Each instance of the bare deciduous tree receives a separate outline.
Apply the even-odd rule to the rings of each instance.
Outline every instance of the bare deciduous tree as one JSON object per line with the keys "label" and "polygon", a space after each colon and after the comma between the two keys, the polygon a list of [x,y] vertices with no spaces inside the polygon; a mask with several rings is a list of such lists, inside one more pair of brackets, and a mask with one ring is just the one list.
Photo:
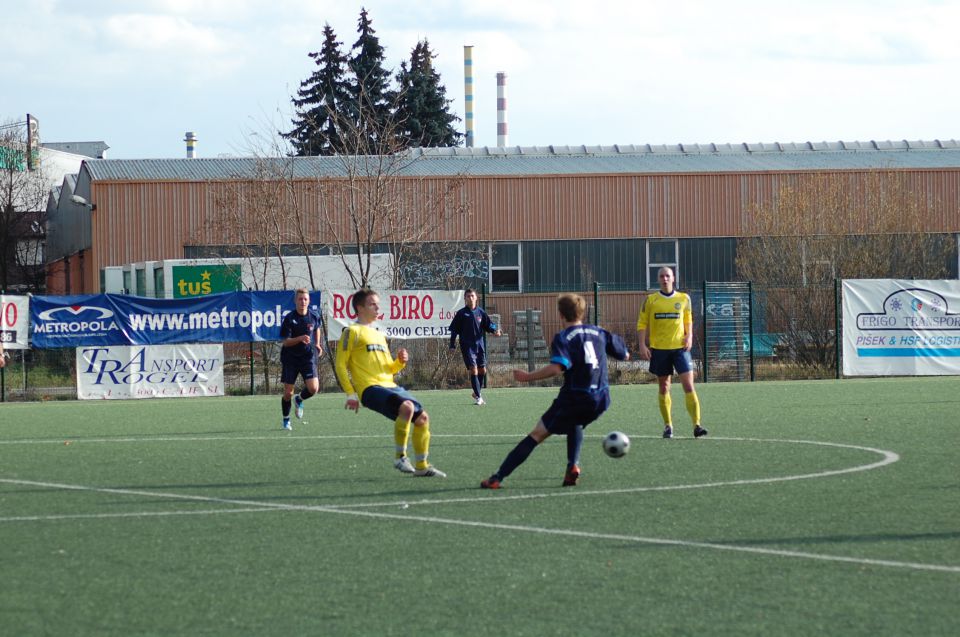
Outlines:
{"label": "bare deciduous tree", "polygon": [[911,187],[908,173],[886,170],[863,173],[794,175],[784,179],[771,202],[749,210],[749,238],[738,241],[737,260],[738,275],[760,288],[769,330],[782,334],[781,344],[796,363],[812,366],[833,366],[835,353],[835,307],[834,280],[845,278],[942,278],[948,274],[947,264],[954,253],[948,236],[926,233],[926,218],[933,206],[922,189]]}
{"label": "bare deciduous tree", "polygon": [[43,173],[42,165],[34,170],[29,169],[30,160],[27,156],[26,125],[18,122],[7,122],[0,125],[0,289],[20,288],[20,291],[39,292],[43,287],[44,279],[43,246],[49,185]]}

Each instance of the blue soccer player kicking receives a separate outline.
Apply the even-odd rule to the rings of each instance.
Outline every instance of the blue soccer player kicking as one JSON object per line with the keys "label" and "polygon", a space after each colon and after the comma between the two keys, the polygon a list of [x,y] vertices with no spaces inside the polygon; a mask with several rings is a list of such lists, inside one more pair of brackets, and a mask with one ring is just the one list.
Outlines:
{"label": "blue soccer player kicking", "polygon": [[[290,415],[293,400],[296,400],[296,417],[301,420],[304,412],[303,403],[319,391],[317,360],[323,353],[321,319],[317,311],[309,307],[310,293],[306,288],[300,288],[295,291],[295,309],[286,314],[281,324],[280,333],[282,344],[280,359],[282,367],[281,378],[284,388],[281,404],[284,430],[291,430]],[[294,399],[295,385],[298,375],[303,377],[305,387]]]}
{"label": "blue soccer player kicking", "polygon": [[469,373],[473,396],[476,406],[485,404],[481,391],[486,371],[485,366],[486,362],[483,338],[485,332],[498,336],[502,335],[499,326],[491,321],[489,317],[483,309],[478,307],[478,298],[475,290],[467,288],[464,294],[465,307],[461,309],[455,314],[450,326],[450,350],[454,350],[459,335],[460,347],[464,363]]}
{"label": "blue soccer player kicking", "polygon": [[514,369],[514,378],[520,382],[536,381],[564,374],[564,382],[557,397],[532,430],[507,456],[496,473],[481,482],[481,489],[499,489],[503,480],[525,461],[538,444],[554,434],[567,435],[567,465],[562,486],[576,486],[580,476],[579,456],[582,445],[584,428],[598,418],[610,405],[607,371],[607,354],[619,360],[629,360],[630,356],[623,339],[595,325],[583,324],[586,308],[586,301],[577,294],[561,294],[557,303],[564,328],[552,339],[550,364],[530,373]]}

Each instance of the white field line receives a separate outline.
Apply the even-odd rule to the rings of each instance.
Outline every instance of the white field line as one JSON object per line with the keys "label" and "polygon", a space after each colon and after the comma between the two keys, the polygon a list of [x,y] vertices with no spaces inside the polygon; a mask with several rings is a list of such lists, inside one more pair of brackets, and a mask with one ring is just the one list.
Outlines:
{"label": "white field line", "polygon": [[[552,496],[545,494],[500,497],[499,493],[488,497],[424,500],[409,502],[397,501],[356,505],[329,505],[311,506],[261,502],[162,492],[94,487],[79,485],[0,478],[1,483],[60,489],[237,505],[243,508],[166,512],[136,512],[105,514],[42,516],[21,516],[0,518],[0,522],[63,520],[86,518],[139,517],[181,515],[204,515],[276,511],[302,511],[332,513],[382,519],[417,522],[590,539],[739,552],[761,555],[937,572],[960,573],[960,566],[918,563],[820,554],[806,552],[660,538],[506,524],[361,510],[356,507],[387,506],[434,505],[438,504],[492,502]],[[773,440],[742,438],[727,438],[732,441],[810,444],[867,451],[881,455],[882,459],[873,463],[845,469],[775,478],[654,487],[639,487],[600,491],[582,491],[568,495],[604,495],[661,490],[690,489],[733,485],[756,484],[823,477],[875,469],[899,460],[898,453],[861,446],[798,440]]]}
{"label": "white field line", "polygon": [[[367,511],[330,506],[311,506],[249,501],[125,489],[99,488],[76,485],[7,479],[0,479],[4,483],[83,491],[212,502],[228,504],[242,504],[249,508],[214,511],[178,512],[178,514],[204,514],[248,512],[259,510],[324,512],[373,518],[458,526],[579,538],[593,540],[607,540],[632,543],[738,552],[779,557],[854,564],[937,572],[960,573],[960,566],[956,566],[841,556],[743,546],[618,534],[611,534],[563,529],[552,529],[541,527],[504,524],[446,518]],[[52,517],[31,516],[20,518],[0,518],[0,522],[11,521],[47,519]],[[97,515],[88,517],[134,517],[142,514],[129,513]],[[55,516],[54,519],[73,519],[85,516]],[[158,512],[145,515],[165,515]]]}

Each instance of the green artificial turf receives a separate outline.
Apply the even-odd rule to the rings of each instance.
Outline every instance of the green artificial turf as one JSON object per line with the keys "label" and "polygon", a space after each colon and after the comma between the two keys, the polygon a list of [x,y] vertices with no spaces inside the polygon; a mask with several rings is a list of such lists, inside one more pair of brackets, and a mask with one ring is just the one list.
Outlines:
{"label": "green artificial turf", "polygon": [[[409,477],[392,468],[392,422],[364,409],[358,416],[343,409],[343,395],[317,395],[291,433],[279,429],[279,397],[0,404],[0,634],[19,635],[810,635],[960,635],[960,392],[955,378],[894,379],[698,385],[708,437],[694,441],[679,387],[674,388],[675,440],[662,440],[654,385],[614,387],[611,411],[587,429],[579,487],[561,488],[566,452],[563,438],[547,440],[496,492],[477,488],[547,409],[555,388],[488,389],[486,406],[473,406],[469,391],[415,392],[432,416],[432,462],[450,475],[446,480]],[[621,460],[604,457],[601,435],[618,428],[633,438],[631,452]]]}

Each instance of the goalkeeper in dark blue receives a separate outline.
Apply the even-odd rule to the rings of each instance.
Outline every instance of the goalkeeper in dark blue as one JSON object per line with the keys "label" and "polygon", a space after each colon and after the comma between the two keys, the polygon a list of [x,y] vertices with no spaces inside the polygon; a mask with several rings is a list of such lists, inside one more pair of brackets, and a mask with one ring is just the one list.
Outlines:
{"label": "goalkeeper in dark blue", "polygon": [[492,322],[484,310],[477,305],[478,298],[475,290],[468,288],[464,294],[465,307],[461,309],[455,314],[450,326],[450,349],[454,350],[458,336],[460,341],[460,348],[466,368],[469,372],[474,401],[477,406],[485,404],[481,391],[486,370],[486,362],[484,344],[484,334],[489,333],[500,337],[501,333],[499,326]]}
{"label": "goalkeeper in dark blue", "polygon": [[499,489],[503,480],[522,464],[536,447],[551,435],[565,435],[567,439],[567,464],[562,486],[576,486],[580,477],[579,455],[582,445],[584,428],[601,416],[610,405],[607,371],[607,355],[619,360],[629,360],[630,356],[623,339],[598,326],[583,323],[587,304],[581,296],[574,294],[563,294],[558,297],[558,308],[564,328],[552,338],[551,359],[547,365],[533,372],[514,370],[514,378],[519,382],[537,381],[563,374],[565,379],[557,397],[532,430],[506,457],[497,472],[480,482],[483,489]]}

